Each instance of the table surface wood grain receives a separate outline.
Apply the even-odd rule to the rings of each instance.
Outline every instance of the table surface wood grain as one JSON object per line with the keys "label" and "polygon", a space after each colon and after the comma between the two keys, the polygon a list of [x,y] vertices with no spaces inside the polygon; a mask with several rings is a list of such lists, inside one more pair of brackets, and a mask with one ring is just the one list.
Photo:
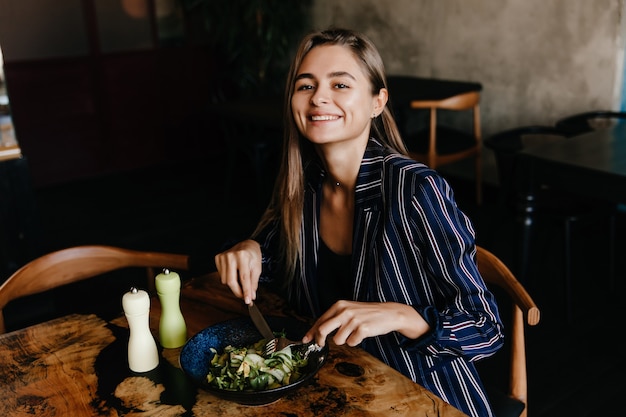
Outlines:
{"label": "table surface wood grain", "polygon": [[[246,406],[223,400],[195,387],[180,368],[178,358],[181,349],[160,349],[161,361],[155,370],[144,373],[133,373],[128,368],[127,357],[128,325],[123,315],[108,322],[95,315],[70,315],[0,336],[0,416],[54,415],[59,416],[213,416],[292,416],[297,417],[320,416],[427,416],[460,417],[464,414],[359,348],[331,344],[329,358],[313,381],[293,393],[271,404],[260,406]],[[190,336],[215,323],[248,314],[246,306],[219,283],[215,274],[186,281],[181,292],[181,307]],[[293,315],[284,302],[274,294],[260,290],[257,305],[268,315]],[[157,341],[160,310],[158,299],[153,298],[150,315],[151,327]]]}

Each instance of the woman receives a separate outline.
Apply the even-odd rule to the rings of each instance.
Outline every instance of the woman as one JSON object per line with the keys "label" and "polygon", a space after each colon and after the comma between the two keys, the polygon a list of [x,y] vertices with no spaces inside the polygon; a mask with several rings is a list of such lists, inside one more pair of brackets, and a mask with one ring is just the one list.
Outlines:
{"label": "woman", "polygon": [[254,301],[259,282],[281,283],[290,302],[302,312],[318,319],[303,339],[304,343],[314,339],[322,346],[330,335],[335,343],[359,346],[471,416],[491,416],[490,406],[472,361],[492,355],[503,345],[502,327],[493,295],[487,289],[476,267],[474,231],[470,221],[456,206],[451,188],[437,172],[406,157],[407,152],[387,104],[389,98],[382,60],[374,45],[365,36],[348,30],[335,29],[310,34],[302,40],[288,75],[285,100],[285,139],[280,171],[271,201],[252,237],[217,255],[215,260],[222,282],[247,303]]}

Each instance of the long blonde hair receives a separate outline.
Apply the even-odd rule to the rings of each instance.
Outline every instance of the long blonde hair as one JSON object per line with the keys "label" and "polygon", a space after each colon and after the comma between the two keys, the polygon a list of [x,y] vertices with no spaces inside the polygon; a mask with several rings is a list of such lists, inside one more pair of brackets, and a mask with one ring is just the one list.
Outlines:
{"label": "long blonde hair", "polygon": [[[383,61],[376,47],[365,35],[346,29],[333,28],[323,31],[313,32],[304,37],[299,46],[289,71],[286,82],[283,113],[284,121],[284,134],[281,164],[271,200],[252,237],[257,235],[268,225],[276,221],[280,222],[280,240],[278,261],[283,263],[286,276],[286,286],[292,279],[301,256],[300,231],[303,211],[305,179],[304,171],[307,164],[316,158],[313,146],[306,138],[301,135],[295,123],[291,107],[291,101],[298,72],[304,58],[313,48],[324,45],[337,45],[349,48],[368,76],[370,81],[372,95],[377,95],[382,88],[388,89]],[[376,137],[385,145],[402,154],[408,153],[395,122],[388,103],[380,116],[372,120],[370,136]]]}

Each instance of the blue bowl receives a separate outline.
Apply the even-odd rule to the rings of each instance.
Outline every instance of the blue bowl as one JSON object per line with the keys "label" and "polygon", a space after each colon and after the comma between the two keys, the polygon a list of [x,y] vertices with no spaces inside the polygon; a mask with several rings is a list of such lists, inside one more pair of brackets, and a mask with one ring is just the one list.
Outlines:
{"label": "blue bowl", "polygon": [[[219,389],[210,385],[206,379],[209,369],[210,362],[214,354],[209,348],[213,348],[218,352],[222,352],[227,345],[240,346],[245,346],[255,343],[262,338],[249,317],[244,317],[216,324],[201,331],[188,340],[181,350],[179,360],[181,367],[188,377],[198,386],[221,398],[241,404],[250,405],[261,405],[271,403],[309,382],[319,370],[327,359],[328,351],[328,344],[320,352],[312,352],[309,357],[309,362],[303,373],[302,378],[291,384],[278,388],[256,391],[234,391]],[[284,328],[287,337],[293,340],[300,340],[310,326],[306,323],[287,317],[271,317],[265,317],[271,328],[281,332]]]}

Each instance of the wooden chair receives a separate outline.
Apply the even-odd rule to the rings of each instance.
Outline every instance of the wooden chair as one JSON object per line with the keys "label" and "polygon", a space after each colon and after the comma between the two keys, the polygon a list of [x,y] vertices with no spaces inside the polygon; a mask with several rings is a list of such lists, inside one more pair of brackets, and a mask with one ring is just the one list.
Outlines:
{"label": "wooden chair", "polygon": [[483,278],[488,285],[495,285],[501,288],[510,296],[512,303],[512,310],[511,323],[509,323],[510,334],[508,342],[510,347],[510,359],[509,364],[508,387],[505,393],[497,393],[507,398],[497,398],[493,392],[489,392],[494,408],[495,415],[503,417],[513,415],[526,417],[528,401],[527,394],[527,379],[525,333],[525,325],[536,326],[540,320],[540,311],[531,297],[509,269],[496,255],[478,245],[477,250],[477,262],[478,268]]}
{"label": "wooden chair", "polygon": [[[471,91],[440,100],[414,100],[410,102],[410,108],[418,110],[429,110],[429,123],[427,137],[421,134],[407,140],[411,157],[418,161],[422,162],[434,169],[440,166],[459,161],[466,158],[475,157],[476,204],[482,204],[482,139],[480,117],[480,91]],[[455,128],[438,125],[438,113],[441,110],[462,111],[471,110],[473,114],[473,129],[471,134]]]}
{"label": "wooden chair", "polygon": [[[155,268],[170,268],[174,270],[189,270],[189,256],[180,254],[131,250],[116,247],[95,245],[87,245],[68,248],[47,254],[31,261],[12,274],[0,287],[0,334],[6,332],[3,310],[10,301],[26,296],[44,292],[57,287],[84,280],[119,269],[133,267],[147,267],[148,283],[154,285],[153,280],[157,273]],[[155,290],[148,285],[149,290]]]}

